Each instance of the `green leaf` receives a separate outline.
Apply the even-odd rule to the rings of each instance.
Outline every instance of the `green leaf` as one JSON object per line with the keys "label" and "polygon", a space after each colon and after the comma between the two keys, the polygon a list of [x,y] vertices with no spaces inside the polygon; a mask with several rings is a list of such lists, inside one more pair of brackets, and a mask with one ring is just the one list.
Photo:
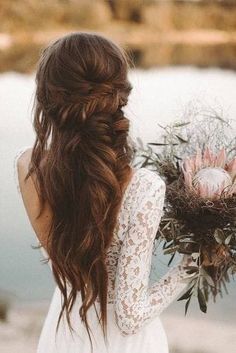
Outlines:
{"label": "green leaf", "polygon": [[149,145],[162,146],[166,146],[170,144],[166,143],[146,143]]}
{"label": "green leaf", "polygon": [[217,242],[217,243],[222,244],[225,240],[225,236],[223,231],[219,228],[217,228],[214,233],[214,237]]}
{"label": "green leaf", "polygon": [[159,158],[160,160],[160,154],[159,154],[155,152],[154,153],[158,160]]}
{"label": "green leaf", "polygon": [[181,158],[176,155],[172,155],[178,160],[182,160],[182,158]]}
{"label": "green leaf", "polygon": [[190,235],[183,234],[176,237],[177,240],[181,239],[185,239],[193,237]]}
{"label": "green leaf", "polygon": [[168,245],[168,243],[166,240],[164,244],[163,247],[164,250],[169,248],[173,246],[173,242],[172,239]]}
{"label": "green leaf", "polygon": [[205,284],[203,288],[205,299],[206,297],[206,300],[207,302],[209,297],[208,292],[208,288],[209,288],[207,284],[206,285]]}
{"label": "green leaf", "polygon": [[163,231],[170,226],[171,222],[169,220],[169,223],[168,221],[162,229],[162,231]]}
{"label": "green leaf", "polygon": [[168,262],[168,266],[170,266],[170,265],[173,260],[175,256],[176,252],[174,252],[171,256],[169,261]]}
{"label": "green leaf", "polygon": [[201,289],[198,286],[198,299],[200,310],[205,313],[207,312],[207,308],[206,301],[205,297]]}
{"label": "green leaf", "polygon": [[224,277],[225,281],[229,283],[230,281],[230,280],[229,276],[227,272],[225,272]]}
{"label": "green leaf", "polygon": [[157,125],[162,128],[165,129],[166,129],[166,126],[163,126],[158,123]]}
{"label": "green leaf", "polygon": [[227,288],[225,281],[222,279],[222,284],[224,288],[226,294],[228,295],[229,294]]}
{"label": "green leaf", "polygon": [[187,299],[191,296],[192,292],[192,290],[194,287],[194,285],[192,285],[178,300],[176,301],[179,301]]}
{"label": "green leaf", "polygon": [[136,139],[139,144],[140,145],[142,149],[144,149],[144,145],[142,139],[139,137],[136,138]]}
{"label": "green leaf", "polygon": [[192,252],[192,256],[193,260],[197,260],[199,257],[200,256],[198,252],[194,252],[193,254]]}
{"label": "green leaf", "polygon": [[162,238],[165,239],[165,238],[164,234],[160,228],[158,229],[160,230],[158,230]]}
{"label": "green leaf", "polygon": [[185,316],[186,316],[190,302],[191,298],[191,296],[190,296],[185,305]]}
{"label": "green leaf", "polygon": [[232,236],[232,234],[231,234],[225,239],[224,244],[227,245],[230,243]]}
{"label": "green leaf", "polygon": [[205,278],[207,282],[210,286],[215,287],[215,284],[212,278],[206,271],[202,266],[200,269],[200,274]]}
{"label": "green leaf", "polygon": [[178,250],[179,248],[179,246],[174,246],[174,247],[166,249],[165,251],[164,249],[164,254],[167,255],[165,254],[170,254]]}
{"label": "green leaf", "polygon": [[173,239],[174,238],[176,233],[175,231],[175,227],[172,221],[170,225],[171,227],[171,231]]}
{"label": "green leaf", "polygon": [[191,123],[189,122],[184,122],[182,123],[177,123],[173,124],[173,127],[180,127],[185,126]]}
{"label": "green leaf", "polygon": [[188,274],[192,274],[198,272],[198,267],[190,266],[192,267],[186,270],[186,271]]}
{"label": "green leaf", "polygon": [[181,240],[179,241],[180,245],[182,243],[190,243],[197,244],[197,242],[193,240],[189,239],[190,240],[187,239],[183,239],[185,240]]}
{"label": "green leaf", "polygon": [[180,136],[176,134],[175,135],[181,143],[187,143],[190,141],[186,140]]}

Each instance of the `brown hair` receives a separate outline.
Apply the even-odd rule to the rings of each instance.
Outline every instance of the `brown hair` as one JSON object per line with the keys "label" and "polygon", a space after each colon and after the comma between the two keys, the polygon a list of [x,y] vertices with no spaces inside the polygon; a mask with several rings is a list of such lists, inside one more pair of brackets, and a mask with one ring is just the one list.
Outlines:
{"label": "brown hair", "polygon": [[41,202],[40,217],[46,200],[52,210],[52,220],[46,248],[51,261],[54,278],[63,295],[63,303],[57,324],[57,330],[64,310],[71,331],[70,313],[76,299],[77,291],[81,291],[82,305],[78,313],[84,322],[91,341],[86,313],[97,297],[99,297],[103,332],[105,339],[107,334],[107,311],[106,313],[108,276],[105,259],[106,251],[112,240],[118,214],[121,204],[124,184],[129,180],[131,170],[130,163],[134,155],[134,150],[129,142],[129,122],[121,108],[126,105],[132,87],[127,78],[129,58],[126,52],[110,40],[97,33],[75,32],[58,39],[43,50],[38,65],[36,75],[36,91],[34,105],[34,127],[36,134],[28,176],[35,172],[37,177],[37,188]]}

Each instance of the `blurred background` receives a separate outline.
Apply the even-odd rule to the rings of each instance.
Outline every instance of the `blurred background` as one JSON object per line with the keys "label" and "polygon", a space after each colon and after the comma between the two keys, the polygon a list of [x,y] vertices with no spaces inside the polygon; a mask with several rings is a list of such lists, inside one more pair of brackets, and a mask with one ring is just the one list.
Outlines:
{"label": "blurred background", "polygon": [[[129,77],[134,87],[125,111],[131,122],[131,135],[133,139],[140,137],[145,143],[155,141],[160,133],[159,124],[168,122],[188,116],[197,107],[211,107],[223,117],[236,120],[236,0],[172,0],[40,0],[0,0],[0,133],[1,181],[0,185],[1,203],[0,292],[0,353],[31,353],[36,351],[37,342],[55,285],[48,266],[40,262],[43,258],[40,250],[33,250],[32,246],[37,245],[37,241],[26,215],[21,198],[17,192],[14,171],[14,159],[20,147],[33,145],[34,133],[32,127],[32,104],[35,87],[34,78],[36,65],[41,49],[51,41],[69,32],[78,31],[93,31],[105,35],[126,49],[132,59],[133,64],[129,72]],[[174,302],[161,316],[169,339],[170,353],[216,353],[224,351],[231,353],[236,352],[236,283],[232,282],[228,288],[229,294],[209,305],[207,314],[200,313],[197,302],[190,305],[189,313],[184,317],[184,302]],[[158,280],[167,270],[168,257],[162,255],[160,248],[153,257],[151,281]]]}

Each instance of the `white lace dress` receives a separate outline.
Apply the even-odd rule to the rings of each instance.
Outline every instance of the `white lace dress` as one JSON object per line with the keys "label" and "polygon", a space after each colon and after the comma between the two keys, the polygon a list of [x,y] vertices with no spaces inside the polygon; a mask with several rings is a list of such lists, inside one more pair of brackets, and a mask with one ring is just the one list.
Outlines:
{"label": "white lace dress", "polygon": [[[104,341],[101,327],[94,306],[90,307],[88,314],[88,321],[92,330],[93,353],[168,353],[168,348],[167,338],[159,316],[166,307],[178,297],[186,287],[191,277],[184,269],[182,262],[172,268],[157,282],[149,285],[149,279],[153,246],[155,237],[163,211],[163,206],[165,194],[165,183],[156,173],[145,168],[136,169],[124,194],[121,208],[118,216],[117,225],[112,243],[107,253],[107,263],[109,274],[108,299],[108,345]],[[77,300],[72,310],[71,321],[75,332],[72,336],[65,319],[61,321],[57,335],[54,334],[61,307],[61,296],[59,288],[56,286],[38,343],[37,353],[90,353],[91,349],[88,334],[79,316],[79,310],[81,303],[80,293],[78,293]],[[17,185],[19,189],[16,167],[17,158],[30,146],[25,146],[18,151],[15,158],[15,174]],[[94,304],[99,311],[99,301]]]}

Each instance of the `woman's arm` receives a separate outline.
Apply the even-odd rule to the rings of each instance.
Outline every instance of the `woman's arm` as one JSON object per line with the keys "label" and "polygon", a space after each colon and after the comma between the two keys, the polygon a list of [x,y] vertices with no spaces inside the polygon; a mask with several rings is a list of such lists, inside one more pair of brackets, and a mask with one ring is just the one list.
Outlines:
{"label": "woman's arm", "polygon": [[126,335],[136,333],[141,327],[163,311],[186,287],[191,276],[187,274],[182,263],[170,269],[166,275],[153,285],[149,286],[149,279],[154,239],[158,229],[163,210],[166,187],[164,182],[160,177],[155,174],[147,184],[141,200],[132,215],[131,222],[123,243],[118,263],[115,287],[115,314],[116,322],[122,334]]}

